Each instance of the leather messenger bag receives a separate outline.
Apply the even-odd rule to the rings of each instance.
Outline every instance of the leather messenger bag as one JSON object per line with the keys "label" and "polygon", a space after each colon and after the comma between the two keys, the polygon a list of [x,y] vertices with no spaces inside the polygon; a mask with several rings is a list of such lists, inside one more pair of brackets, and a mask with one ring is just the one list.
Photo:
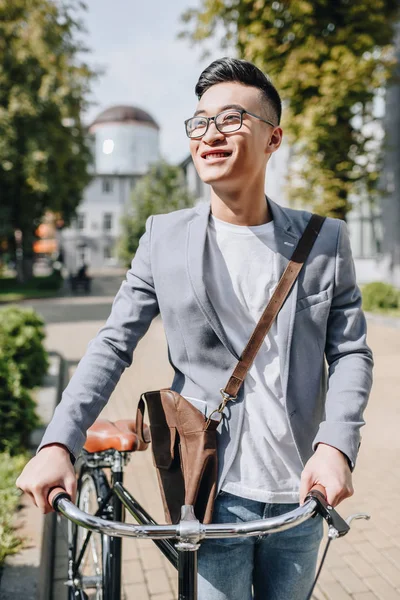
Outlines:
{"label": "leather messenger bag", "polygon": [[[206,524],[211,522],[217,487],[217,428],[222,420],[211,418],[219,413],[221,419],[226,403],[235,400],[246,376],[265,337],[294,284],[312,248],[324,221],[323,217],[313,214],[273,294],[239,360],[225,388],[220,390],[222,401],[219,406],[208,418],[177,392],[170,389],[163,389],[142,394],[137,411],[137,431],[142,443],[151,441],[154,463],[156,468],[167,523],[175,523],[179,522],[182,505],[192,505],[198,520]],[[146,439],[143,426],[145,403],[147,403],[150,423],[150,439]]]}

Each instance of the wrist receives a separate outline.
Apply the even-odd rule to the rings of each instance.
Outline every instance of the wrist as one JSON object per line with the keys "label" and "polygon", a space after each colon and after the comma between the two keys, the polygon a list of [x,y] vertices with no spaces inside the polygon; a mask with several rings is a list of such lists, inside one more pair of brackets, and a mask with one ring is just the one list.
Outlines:
{"label": "wrist", "polygon": [[49,443],[42,447],[39,452],[41,452],[47,449],[57,452],[58,451],[69,456],[70,456],[70,452],[68,448],[64,445],[59,443]]}
{"label": "wrist", "polygon": [[346,462],[346,463],[349,467],[351,470],[351,462],[348,456],[343,452],[337,448],[323,442],[319,442],[316,447],[316,453],[319,449],[319,453],[326,452],[324,453],[333,454],[339,454]]}

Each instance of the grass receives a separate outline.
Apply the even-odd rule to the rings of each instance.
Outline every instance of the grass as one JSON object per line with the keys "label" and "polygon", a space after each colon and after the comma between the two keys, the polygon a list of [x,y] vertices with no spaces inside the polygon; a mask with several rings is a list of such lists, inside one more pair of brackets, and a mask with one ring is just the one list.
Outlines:
{"label": "grass", "polygon": [[15,533],[13,526],[14,515],[18,505],[20,493],[15,486],[15,481],[22,470],[28,459],[27,455],[19,455],[11,457],[7,452],[0,453],[0,569],[5,559],[9,555],[17,553],[20,549],[22,545],[22,541]]}
{"label": "grass", "polygon": [[20,284],[15,277],[0,277],[0,303],[15,302],[25,299],[32,298],[41,298],[54,297],[57,293],[61,286],[63,281],[58,273],[54,273],[48,276],[37,276],[28,281]]}

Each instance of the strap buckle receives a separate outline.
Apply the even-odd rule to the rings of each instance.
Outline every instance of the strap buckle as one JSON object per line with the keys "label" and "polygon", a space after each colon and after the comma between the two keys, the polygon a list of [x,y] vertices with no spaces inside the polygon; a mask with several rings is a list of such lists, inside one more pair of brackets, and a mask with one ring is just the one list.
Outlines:
{"label": "strap buckle", "polygon": [[207,425],[209,424],[211,420],[213,415],[216,413],[222,414],[226,406],[229,401],[235,402],[237,399],[237,395],[235,396],[231,396],[230,394],[226,393],[224,389],[222,388],[221,387],[220,392],[222,397],[222,401],[219,405],[218,408],[211,412],[209,416],[207,421]]}

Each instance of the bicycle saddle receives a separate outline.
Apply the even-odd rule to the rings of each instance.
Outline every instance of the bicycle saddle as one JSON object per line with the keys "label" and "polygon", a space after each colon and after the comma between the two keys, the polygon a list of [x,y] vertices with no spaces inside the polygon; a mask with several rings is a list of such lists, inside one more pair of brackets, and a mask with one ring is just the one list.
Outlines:
{"label": "bicycle saddle", "polygon": [[100,452],[113,449],[122,452],[142,451],[147,449],[148,444],[140,441],[136,433],[136,424],[134,420],[119,420],[114,422],[104,419],[97,419],[93,425],[87,430],[87,438],[84,447],[85,450],[90,453]]}

